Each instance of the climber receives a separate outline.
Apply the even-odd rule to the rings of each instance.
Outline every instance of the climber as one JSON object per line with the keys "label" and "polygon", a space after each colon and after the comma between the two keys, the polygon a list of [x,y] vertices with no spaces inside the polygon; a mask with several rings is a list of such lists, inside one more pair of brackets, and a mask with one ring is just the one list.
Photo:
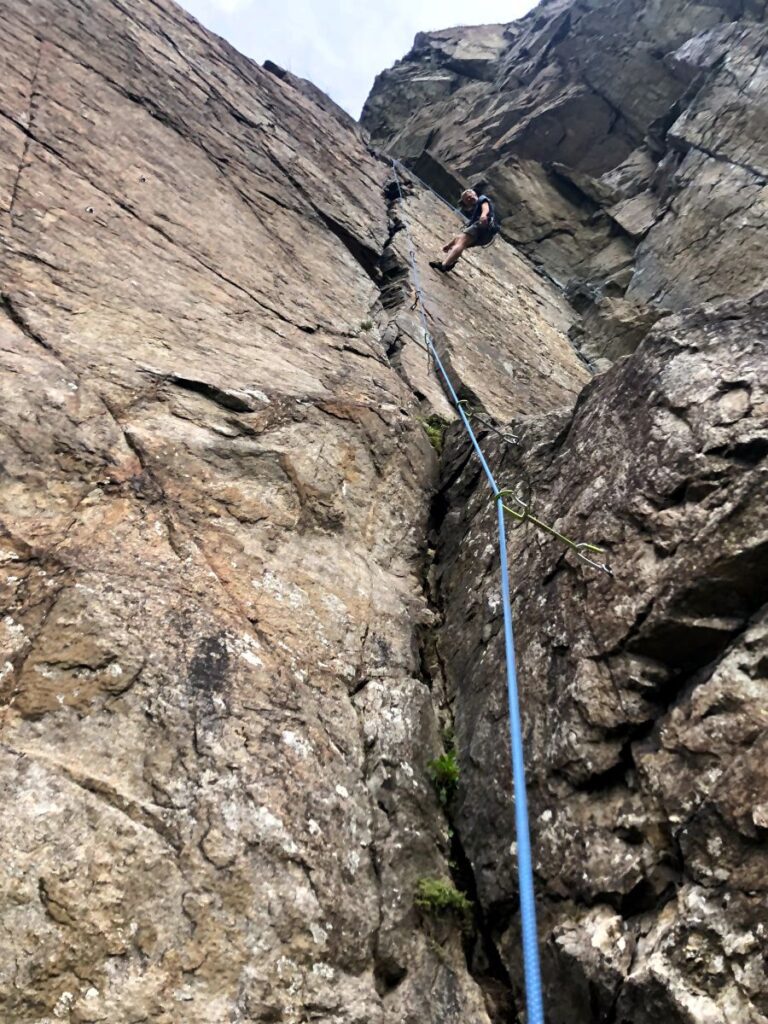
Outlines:
{"label": "climber", "polygon": [[460,234],[442,248],[447,254],[443,261],[434,260],[428,265],[441,272],[447,272],[451,270],[466,248],[488,244],[499,230],[493,205],[489,197],[483,194],[479,195],[473,189],[467,189],[461,194],[460,201],[461,208],[469,218],[467,225]]}

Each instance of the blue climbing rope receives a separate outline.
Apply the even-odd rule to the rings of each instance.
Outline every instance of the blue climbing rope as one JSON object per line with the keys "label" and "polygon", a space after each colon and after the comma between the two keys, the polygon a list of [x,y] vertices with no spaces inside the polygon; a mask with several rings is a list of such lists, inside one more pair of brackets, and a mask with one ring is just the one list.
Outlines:
{"label": "blue climbing rope", "polygon": [[438,354],[429,329],[411,231],[405,212],[404,199],[397,170],[397,162],[393,158],[392,166],[409,247],[409,261],[412,279],[417,298],[421,324],[430,353],[440,373],[480,462],[495,499],[497,508],[507,684],[514,792],[514,801],[525,985],[528,1024],[544,1024],[543,1004],[538,946],[534,889],[522,735],[511,606],[503,497],[452,382]]}

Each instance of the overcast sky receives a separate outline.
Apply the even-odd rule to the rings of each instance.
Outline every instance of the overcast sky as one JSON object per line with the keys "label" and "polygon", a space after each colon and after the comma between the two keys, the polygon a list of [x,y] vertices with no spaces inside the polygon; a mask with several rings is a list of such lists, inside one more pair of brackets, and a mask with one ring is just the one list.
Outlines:
{"label": "overcast sky", "polygon": [[377,73],[392,64],[410,49],[416,32],[452,27],[456,25],[507,22],[520,17],[534,5],[532,0],[422,0],[251,0],[180,0],[181,4],[208,28],[225,38],[240,51],[261,63],[267,58],[295,73],[312,81],[357,118]]}

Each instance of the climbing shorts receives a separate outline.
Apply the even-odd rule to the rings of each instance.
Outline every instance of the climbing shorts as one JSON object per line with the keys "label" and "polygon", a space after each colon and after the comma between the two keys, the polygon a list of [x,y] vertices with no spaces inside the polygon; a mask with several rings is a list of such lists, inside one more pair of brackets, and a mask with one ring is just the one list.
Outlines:
{"label": "climbing shorts", "polygon": [[468,236],[471,240],[472,245],[484,245],[492,239],[494,235],[493,228],[482,225],[478,222],[467,226],[462,233]]}

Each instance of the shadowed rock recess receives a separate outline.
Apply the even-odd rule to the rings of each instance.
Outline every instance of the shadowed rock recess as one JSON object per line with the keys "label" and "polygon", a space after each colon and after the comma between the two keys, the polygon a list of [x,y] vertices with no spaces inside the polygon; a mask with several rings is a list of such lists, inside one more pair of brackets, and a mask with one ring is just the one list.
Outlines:
{"label": "shadowed rock recess", "polygon": [[[256,66],[166,0],[6,0],[0,54],[0,789],[0,1018],[10,1024],[467,1024],[524,1021],[493,502],[427,359],[407,270],[408,245],[389,165],[368,148],[364,131],[311,84],[271,64]],[[548,1024],[761,1024],[768,1020],[765,968],[768,868],[766,569],[768,565],[765,242],[766,90],[764,3],[738,5],[546,4],[517,24],[418,36],[414,53],[380,79],[366,110],[374,141],[408,157],[441,189],[483,174],[501,199],[507,237],[442,277],[425,266],[458,221],[407,172],[402,184],[435,340],[463,398],[486,419],[523,436],[518,447],[481,428],[494,470],[562,531],[606,546],[618,576],[601,577],[526,524],[510,536]],[[613,358],[636,348],[594,380],[574,347]],[[458,786],[436,779],[435,759],[456,749]]]}

